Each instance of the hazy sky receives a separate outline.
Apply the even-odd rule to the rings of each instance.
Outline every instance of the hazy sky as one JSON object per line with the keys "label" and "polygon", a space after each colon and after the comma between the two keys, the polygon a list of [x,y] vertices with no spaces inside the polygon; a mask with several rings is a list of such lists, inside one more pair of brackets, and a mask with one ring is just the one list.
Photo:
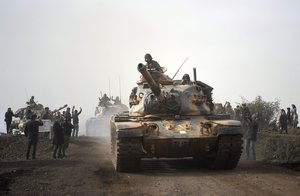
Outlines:
{"label": "hazy sky", "polygon": [[[192,68],[196,66],[198,79],[208,84],[214,88],[213,94],[215,102],[231,101],[234,107],[244,97],[251,101],[259,94],[266,101],[281,100],[281,108],[289,107],[293,103],[300,108],[300,94],[298,90],[300,67],[300,1],[296,0],[225,0],[180,0],[154,0],[150,1],[142,0],[30,0],[0,0],[0,87],[1,91],[0,114],[4,114],[9,106],[14,111],[27,105],[25,103],[33,94],[37,102],[54,109],[66,104],[84,108],[79,122],[84,125],[87,118],[93,116],[101,91],[116,96],[121,93],[122,101],[127,104],[129,95],[140,75],[137,70],[138,63],[143,62],[145,53],[150,53],[161,65],[168,68],[167,74],[172,77],[187,56],[190,56],[178,75],[178,79],[185,73],[192,74]],[[0,131],[5,131],[5,123],[2,119]]]}

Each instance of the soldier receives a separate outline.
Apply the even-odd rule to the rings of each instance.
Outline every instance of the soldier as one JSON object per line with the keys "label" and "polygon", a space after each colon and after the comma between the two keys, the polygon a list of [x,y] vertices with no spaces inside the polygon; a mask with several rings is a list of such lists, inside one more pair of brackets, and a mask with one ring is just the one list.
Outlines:
{"label": "soldier", "polygon": [[32,157],[32,159],[35,159],[36,157],[36,148],[38,140],[39,125],[40,126],[44,125],[43,124],[43,122],[41,120],[37,121],[36,118],[36,114],[32,114],[31,117],[31,119],[27,122],[26,123],[24,132],[26,137],[28,137],[28,145],[27,149],[26,158],[28,161],[29,157],[31,146],[33,146]]}
{"label": "soldier", "polygon": [[235,120],[239,120],[240,122],[241,118],[241,112],[240,107],[238,104],[234,110],[235,116]]}
{"label": "soldier", "polygon": [[242,119],[245,120],[250,120],[250,114],[251,116],[249,108],[247,107],[245,103],[243,103],[242,106]]}
{"label": "soldier", "polygon": [[116,99],[113,99],[112,97],[112,101],[114,101],[114,105],[120,105],[121,103],[119,96],[117,96]]}
{"label": "soldier", "polygon": [[151,55],[148,53],[147,53],[144,58],[145,58],[145,60],[147,64],[146,64],[148,69],[151,70],[155,70],[161,72],[159,73],[163,73],[163,71],[161,67],[158,62],[153,60]]}
{"label": "soldier", "polygon": [[132,90],[132,91],[129,98],[129,104],[130,108],[131,106],[136,104],[137,97],[136,92],[137,94],[137,87],[134,87]]}
{"label": "soldier", "polygon": [[224,105],[224,109],[226,114],[229,114],[231,118],[232,118],[232,117],[234,113],[234,112],[231,106],[230,102],[226,101]]}
{"label": "soldier", "polygon": [[37,105],[36,104],[36,102],[34,100],[34,96],[31,96],[30,100],[27,102],[26,103],[31,106]]}
{"label": "soldier", "polygon": [[10,128],[12,120],[12,117],[15,116],[16,116],[11,109],[12,108],[8,108],[7,112],[5,113],[5,117],[4,121],[6,122],[6,126],[7,134],[11,133],[10,132]]}
{"label": "soldier", "polygon": [[78,137],[79,127],[79,117],[78,117],[81,113],[82,112],[82,108],[80,107],[79,113],[76,109],[74,112],[75,106],[73,106],[72,111],[73,120],[73,124],[74,128],[73,127],[72,137],[74,137],[74,136]]}
{"label": "soldier", "polygon": [[184,85],[190,84],[190,78],[189,74],[184,74],[181,81],[181,84]]}
{"label": "soldier", "polygon": [[106,107],[111,104],[109,102],[110,100],[111,99],[107,96],[106,92],[101,99],[99,98],[100,103],[98,104],[101,106]]}

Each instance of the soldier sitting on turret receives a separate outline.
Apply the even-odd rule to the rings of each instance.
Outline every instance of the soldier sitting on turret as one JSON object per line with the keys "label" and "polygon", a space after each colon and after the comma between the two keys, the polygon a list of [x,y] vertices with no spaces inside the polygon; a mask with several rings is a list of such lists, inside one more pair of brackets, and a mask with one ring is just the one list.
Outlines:
{"label": "soldier sitting on turret", "polygon": [[106,107],[112,103],[108,102],[110,101],[110,99],[106,94],[106,92],[101,99],[99,97],[99,106]]}
{"label": "soldier sitting on turret", "polygon": [[27,102],[26,103],[31,106],[37,105],[36,104],[36,102],[34,100],[34,96],[31,96],[30,100]]}
{"label": "soldier sitting on turret", "polygon": [[163,73],[163,71],[161,67],[158,62],[153,60],[151,55],[148,53],[147,53],[144,58],[145,58],[146,63],[147,63],[146,65],[149,71],[150,70],[155,70],[161,72],[159,73]]}
{"label": "soldier sitting on turret", "polygon": [[115,98],[114,100],[112,96],[112,101],[114,101],[114,105],[120,105],[121,103],[119,96],[117,96],[116,99]]}
{"label": "soldier sitting on turret", "polygon": [[[154,80],[160,84],[164,85],[169,84],[173,84],[173,80],[163,73],[166,72],[166,68],[165,67],[161,67],[158,62],[153,60],[151,55],[148,52],[145,56],[146,65],[145,66],[148,72],[150,73]],[[142,76],[140,80],[136,83],[141,84],[146,82],[146,81]],[[143,66],[141,65],[144,65],[140,63],[139,65]]]}

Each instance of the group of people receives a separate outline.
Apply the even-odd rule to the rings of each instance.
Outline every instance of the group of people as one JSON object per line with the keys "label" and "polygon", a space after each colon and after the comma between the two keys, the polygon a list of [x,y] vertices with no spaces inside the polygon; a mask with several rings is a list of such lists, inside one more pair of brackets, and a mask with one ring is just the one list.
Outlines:
{"label": "group of people", "polygon": [[[54,113],[50,111],[47,106],[40,119],[36,121],[36,114],[31,115],[31,119],[26,122],[25,129],[25,136],[28,137],[28,146],[26,156],[27,160],[29,157],[31,146],[33,146],[32,159],[35,159],[36,146],[38,141],[38,127],[43,125],[42,119],[50,119],[54,121],[52,130],[53,134],[53,143],[54,147],[53,154],[53,159],[66,157],[66,150],[69,145],[70,137],[77,137],[79,129],[79,116],[83,109],[75,110],[75,106],[73,106],[72,110],[68,107],[62,114],[58,111]],[[73,124],[71,123],[73,118]]]}
{"label": "group of people", "polygon": [[[62,158],[67,156],[65,152],[69,145],[70,137],[78,137],[79,127],[79,116],[82,111],[81,107],[79,111],[73,106],[72,110],[66,105],[57,110],[51,111],[49,107],[45,107],[42,113],[39,113],[39,117],[31,108],[35,104],[33,95],[28,103],[27,101],[28,105],[24,111],[21,116],[14,113],[10,107],[5,114],[5,118],[7,134],[11,132],[11,125],[13,117],[19,117],[24,120],[25,124],[24,133],[28,140],[28,143],[26,155],[26,159],[29,159],[31,150],[32,148],[32,159],[36,159],[36,149],[38,141],[39,131],[39,127],[43,125],[43,120],[47,119],[52,121],[53,125],[51,130],[51,134],[53,141],[54,149],[53,154],[53,158]],[[66,111],[60,112],[61,109],[65,108],[67,107]]]}
{"label": "group of people", "polygon": [[285,109],[281,109],[281,111],[279,119],[276,123],[277,123],[277,128],[279,129],[279,133],[282,134],[282,133],[287,134],[288,134],[288,129],[291,128],[297,128],[298,124],[298,117],[296,105],[292,104],[292,108],[288,107],[286,113]]}
{"label": "group of people", "polygon": [[[53,142],[54,148],[53,155],[53,159],[66,157],[66,152],[65,152],[69,145],[70,137],[73,136],[78,136],[78,125],[79,119],[78,121],[78,116],[81,112],[82,110],[80,107],[80,111],[74,110],[75,107],[73,106],[72,110],[72,114],[69,107],[64,111],[62,115],[58,115],[54,116],[53,131]],[[72,117],[73,119],[73,125],[71,122]]]}

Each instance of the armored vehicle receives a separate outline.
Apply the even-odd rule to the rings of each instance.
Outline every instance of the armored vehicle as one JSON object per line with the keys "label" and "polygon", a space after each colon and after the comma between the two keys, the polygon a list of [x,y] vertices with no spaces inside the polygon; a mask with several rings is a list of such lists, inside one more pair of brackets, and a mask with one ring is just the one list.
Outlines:
{"label": "armored vehicle", "polygon": [[86,125],[86,132],[87,136],[109,136],[110,124],[110,119],[112,115],[121,112],[128,111],[128,107],[126,105],[122,104],[118,97],[114,100],[113,99],[114,103],[111,103],[111,100],[108,98],[103,98],[106,96],[104,96],[100,99],[99,97],[99,103],[95,110],[95,116],[93,117],[88,118],[85,125]]}
{"label": "armored vehicle", "polygon": [[[12,130],[13,134],[24,134],[25,125],[27,120],[28,120],[28,116],[26,117],[27,110],[28,110],[32,111],[29,113],[33,114],[33,113],[37,115],[38,118],[42,118],[42,116],[46,110],[42,104],[33,103],[27,102],[27,106],[22,108],[19,108],[15,113],[15,115],[18,117],[14,119],[11,125]],[[42,120],[44,124],[44,125],[39,127],[39,132],[50,132],[52,124],[52,119],[44,119]],[[49,117],[53,115],[55,113],[67,107],[67,104],[65,104],[65,105],[59,108],[52,111],[49,111]]]}
{"label": "armored vehicle", "polygon": [[135,95],[131,95],[130,102],[131,107],[128,113],[114,115],[111,120],[111,142],[112,158],[115,169],[120,172],[125,172],[139,170],[142,158],[179,158],[192,157],[201,165],[206,165],[211,168],[218,169],[233,169],[237,166],[242,150],[242,135],[241,122],[234,120],[230,120],[230,115],[219,114],[215,114],[212,93],[213,88],[206,84],[196,79],[196,70],[194,67],[194,81],[182,82],[177,80],[173,80],[163,73],[148,69],[144,64],[138,64],[138,71],[142,74],[141,80],[137,82],[138,86],[134,90]]}

